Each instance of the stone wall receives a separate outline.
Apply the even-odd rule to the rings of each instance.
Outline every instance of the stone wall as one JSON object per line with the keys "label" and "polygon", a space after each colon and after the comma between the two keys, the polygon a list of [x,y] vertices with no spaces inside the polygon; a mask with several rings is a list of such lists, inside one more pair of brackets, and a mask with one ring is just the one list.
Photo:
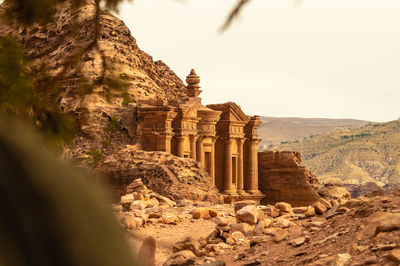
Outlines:
{"label": "stone wall", "polygon": [[260,202],[264,204],[273,204],[282,201],[287,202],[295,206],[306,206],[315,202],[319,197],[316,191],[318,183],[318,181],[308,168],[301,166],[301,160],[300,153],[291,151],[267,151],[267,152],[258,152],[259,182],[259,188],[262,193],[266,195],[264,199]]}

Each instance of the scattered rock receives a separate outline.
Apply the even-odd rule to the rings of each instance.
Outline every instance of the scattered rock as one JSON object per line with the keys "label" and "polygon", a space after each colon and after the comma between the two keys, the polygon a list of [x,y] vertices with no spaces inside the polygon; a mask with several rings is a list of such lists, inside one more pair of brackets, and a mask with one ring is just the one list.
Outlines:
{"label": "scattered rock", "polygon": [[210,217],[210,213],[208,208],[200,207],[202,208],[198,208],[194,209],[193,214],[193,218],[196,219],[209,219]]}
{"label": "scattered rock", "polygon": [[276,226],[280,228],[286,228],[290,226],[291,224],[292,223],[288,220],[282,217],[278,217],[276,220]]}
{"label": "scattered rock", "polygon": [[394,261],[394,262],[399,264],[400,262],[400,249],[394,249],[390,251],[387,257],[391,260]]}
{"label": "scattered rock", "polygon": [[278,243],[282,241],[287,239],[289,236],[289,232],[285,229],[281,229],[277,231],[276,230],[274,241]]}
{"label": "scattered rock", "polygon": [[318,201],[316,202],[311,206],[315,209],[315,211],[316,213],[322,215],[327,211],[327,208],[322,202]]}
{"label": "scattered rock", "polygon": [[140,200],[136,200],[131,203],[130,208],[132,210],[142,210],[146,208],[147,206],[147,202],[145,201]]}
{"label": "scattered rock", "polygon": [[176,253],[184,250],[188,250],[192,251],[195,255],[199,254],[200,246],[198,242],[190,237],[188,237],[182,241],[175,243],[175,245],[173,247],[173,252]]}
{"label": "scattered rock", "polygon": [[384,212],[377,212],[370,215],[367,220],[365,228],[363,230],[363,235],[366,237],[372,237],[376,235],[381,232],[388,232],[400,229],[400,213],[394,213],[396,214]]}
{"label": "scattered rock", "polygon": [[306,242],[306,238],[304,237],[301,237],[294,239],[290,241],[290,245],[294,247],[297,247],[302,245]]}
{"label": "scattered rock", "polygon": [[235,223],[237,224],[232,224],[230,227],[230,232],[232,233],[236,231],[239,231],[245,235],[247,235],[251,233],[253,231],[254,227],[255,226],[250,225],[247,223]]}
{"label": "scattered rock", "polygon": [[237,211],[236,216],[237,222],[243,222],[247,223],[251,225],[255,225],[257,223],[259,212],[257,208],[253,205],[248,205],[244,207]]}
{"label": "scattered rock", "polygon": [[246,206],[251,205],[255,206],[256,204],[256,202],[252,200],[248,200],[244,201],[239,201],[235,202],[234,207],[235,213],[241,209]]}
{"label": "scattered rock", "polygon": [[184,250],[173,254],[168,260],[164,262],[163,266],[179,266],[194,265],[196,256],[195,256],[193,252],[189,250]]}
{"label": "scattered rock", "polygon": [[216,217],[214,220],[215,223],[220,226],[224,226],[228,225],[229,222],[227,218],[223,217]]}

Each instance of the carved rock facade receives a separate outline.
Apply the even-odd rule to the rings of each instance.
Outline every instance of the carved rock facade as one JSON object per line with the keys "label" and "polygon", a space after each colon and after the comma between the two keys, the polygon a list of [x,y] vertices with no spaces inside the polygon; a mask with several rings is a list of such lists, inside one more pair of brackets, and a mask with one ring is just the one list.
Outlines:
{"label": "carved rock facade", "polygon": [[265,194],[265,198],[261,201],[265,204],[271,204],[282,201],[290,203],[293,206],[304,206],[311,205],[320,198],[316,190],[318,187],[318,181],[308,168],[301,166],[301,158],[299,152],[289,151],[268,151],[266,152],[260,152],[258,157],[259,179],[259,189]]}
{"label": "carved rock facade", "polygon": [[140,130],[142,135],[141,148],[147,151],[161,151],[173,154],[179,157],[190,158],[200,163],[201,167],[212,177],[213,183],[219,190],[225,193],[235,195],[246,195],[261,196],[258,186],[257,148],[259,141],[257,133],[257,129],[261,123],[259,116],[246,116],[239,106],[232,102],[204,106],[201,102],[199,86],[200,79],[193,69],[186,79],[188,84],[186,91],[187,97],[180,100],[143,100],[138,102],[137,112]]}

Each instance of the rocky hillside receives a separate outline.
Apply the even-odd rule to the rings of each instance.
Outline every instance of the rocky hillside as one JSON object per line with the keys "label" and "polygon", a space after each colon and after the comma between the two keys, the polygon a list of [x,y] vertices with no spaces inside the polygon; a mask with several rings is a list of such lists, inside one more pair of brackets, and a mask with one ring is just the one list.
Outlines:
{"label": "rocky hillside", "polygon": [[302,154],[303,164],[310,168],[320,179],[335,178],[339,178],[348,183],[358,184],[370,181],[379,182],[385,184],[400,184],[400,121],[396,120],[391,122],[383,123],[371,123],[364,127],[357,129],[342,129],[306,138],[300,141],[294,141],[284,144],[272,147],[273,150],[294,150],[298,151]]}
{"label": "rocky hillside", "polygon": [[[118,186],[125,186],[118,181],[124,179],[124,172],[140,177],[144,172],[155,179],[142,181],[157,191],[167,193],[176,198],[185,197],[196,199],[204,199],[204,195],[211,199],[218,191],[208,188],[212,178],[195,162],[188,159],[179,159],[173,156],[161,160],[167,155],[140,152],[136,145],[140,140],[140,133],[137,129],[136,102],[142,99],[159,99],[178,100],[186,96],[186,88],[181,79],[161,61],[154,61],[152,57],[141,50],[132,36],[130,31],[122,21],[106,11],[100,13],[100,28],[98,40],[98,50],[91,46],[95,33],[94,23],[95,7],[92,1],[88,0],[79,9],[71,9],[69,4],[61,2],[58,4],[53,22],[45,26],[35,24],[24,27],[4,20],[2,15],[8,7],[5,3],[0,5],[0,36],[12,36],[24,47],[26,55],[33,60],[31,68],[35,71],[57,78],[61,91],[58,97],[58,103],[62,110],[71,114],[75,119],[77,131],[73,144],[65,150],[65,157],[76,162],[99,170],[107,175],[118,175],[118,180],[110,176],[111,182],[116,181]],[[181,180],[182,172],[186,170],[194,179]],[[189,185],[193,193],[189,195],[182,195],[189,190],[181,188]],[[158,180],[159,184],[153,184],[153,180]],[[182,168],[172,167],[175,163]]]}
{"label": "rocky hillside", "polygon": [[[86,141],[77,145],[84,150],[91,149],[101,149],[101,141],[107,141],[108,136],[103,130],[114,115],[119,123],[124,115],[129,116],[133,115],[132,107],[138,99],[157,98],[166,99],[176,99],[184,96],[184,83],[161,61],[153,61],[152,57],[141,50],[132,36],[130,31],[123,22],[108,12],[102,12],[100,19],[100,32],[98,42],[99,50],[90,47],[94,34],[93,18],[95,13],[95,6],[90,0],[77,10],[72,10],[68,3],[60,3],[57,7],[54,22],[45,26],[33,25],[25,27],[16,25],[11,25],[1,20],[0,36],[12,36],[23,45],[28,56],[33,59],[31,68],[49,74],[53,77],[60,77],[61,91],[58,100],[61,109],[74,115],[79,131]],[[122,81],[126,89],[123,93],[112,89],[114,80]],[[125,138],[122,142],[127,143],[134,141],[134,130],[126,129],[129,133],[130,140]],[[7,6],[2,3],[0,13],[4,12]],[[104,78],[104,84],[96,83],[100,78]],[[76,62],[70,63],[74,58],[78,58]],[[74,155],[82,156],[83,152]]]}
{"label": "rocky hillside", "polygon": [[326,133],[340,128],[356,128],[364,126],[370,122],[366,121],[353,119],[337,119],[315,118],[280,117],[272,117],[262,116],[260,119],[264,122],[259,128],[258,132],[262,140],[261,145],[267,146],[270,145],[277,145],[282,142],[296,140],[316,134]]}

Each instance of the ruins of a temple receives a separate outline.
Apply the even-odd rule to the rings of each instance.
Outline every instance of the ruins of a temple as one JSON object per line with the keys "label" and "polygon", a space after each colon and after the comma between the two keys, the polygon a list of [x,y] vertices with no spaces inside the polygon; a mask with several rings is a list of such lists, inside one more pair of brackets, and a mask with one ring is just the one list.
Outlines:
{"label": "ruins of a temple", "polygon": [[316,179],[307,168],[300,165],[300,154],[293,152],[258,152],[258,144],[260,140],[257,133],[257,129],[262,123],[259,116],[247,116],[238,105],[232,102],[221,104],[202,105],[200,95],[199,77],[193,69],[186,79],[187,84],[186,91],[187,97],[178,101],[164,100],[142,100],[138,102],[137,114],[142,136],[141,149],[148,151],[160,151],[172,154],[179,157],[190,158],[197,161],[204,170],[208,172],[214,184],[221,193],[232,195],[236,199],[251,199],[260,200],[265,203],[271,203],[279,201],[286,201],[295,206],[311,204],[319,197],[315,190]]}
{"label": "ruins of a temple", "polygon": [[142,149],[148,151],[161,151],[173,154],[180,157],[191,158],[199,162],[212,178],[215,185],[220,191],[229,194],[262,196],[258,188],[258,168],[257,147],[260,140],[257,134],[257,129],[261,123],[259,116],[247,116],[236,103],[230,102],[222,104],[202,105],[200,95],[199,77],[193,69],[187,77],[187,97],[179,101],[155,100],[139,100],[137,112],[142,134]]}

